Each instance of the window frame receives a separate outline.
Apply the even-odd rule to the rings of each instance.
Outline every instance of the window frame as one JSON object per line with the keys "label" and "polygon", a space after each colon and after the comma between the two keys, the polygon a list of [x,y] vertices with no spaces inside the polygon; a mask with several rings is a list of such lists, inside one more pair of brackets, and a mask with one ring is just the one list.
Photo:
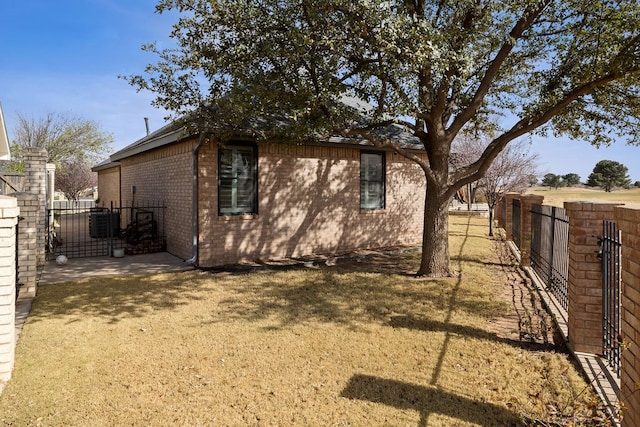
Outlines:
{"label": "window frame", "polygon": [[[227,216],[258,215],[258,150],[256,144],[247,142],[233,141],[233,142],[219,146],[218,150],[217,193],[218,199],[217,203],[218,207],[218,216]],[[236,180],[236,194],[235,199],[236,211],[233,207],[234,202],[232,197],[232,207],[223,207],[221,195],[224,187],[222,182],[223,178],[222,173],[223,157],[225,152],[232,151],[234,158],[238,149],[242,149],[244,152],[251,151],[253,162],[252,168],[253,178],[253,189],[252,200],[250,201],[251,209],[247,210],[237,210],[237,179],[237,175],[227,179]],[[231,190],[233,193],[233,185],[231,185]]]}
{"label": "window frame", "polygon": [[[386,209],[386,152],[361,150],[360,155],[360,178],[359,182],[360,194],[360,210],[368,212],[382,210]],[[376,180],[369,179],[367,172],[369,162],[363,162],[363,156],[374,155],[379,157],[381,164],[380,166],[381,176]],[[363,193],[363,183],[367,188],[369,183],[378,183],[381,185],[380,200],[376,206],[370,207],[369,204],[367,195],[371,193],[368,189]]]}

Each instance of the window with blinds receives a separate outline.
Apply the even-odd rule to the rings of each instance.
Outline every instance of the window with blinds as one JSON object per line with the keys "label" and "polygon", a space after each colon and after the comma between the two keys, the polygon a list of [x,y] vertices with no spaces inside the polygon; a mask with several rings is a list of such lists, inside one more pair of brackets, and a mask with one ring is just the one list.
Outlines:
{"label": "window with blinds", "polygon": [[385,208],[385,160],[384,153],[375,153],[361,152],[360,173],[360,208],[363,210],[376,210]]}
{"label": "window with blinds", "polygon": [[252,145],[227,145],[219,150],[218,185],[218,208],[220,215],[257,214],[257,148]]}

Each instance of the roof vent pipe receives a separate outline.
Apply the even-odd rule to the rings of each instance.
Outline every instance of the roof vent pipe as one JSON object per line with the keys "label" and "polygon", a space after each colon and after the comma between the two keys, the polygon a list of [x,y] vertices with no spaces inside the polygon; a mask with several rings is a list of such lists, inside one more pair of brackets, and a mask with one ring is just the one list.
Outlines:
{"label": "roof vent pipe", "polygon": [[148,136],[150,132],[149,129],[149,119],[148,117],[144,117],[145,124],[146,130],[146,135]]}

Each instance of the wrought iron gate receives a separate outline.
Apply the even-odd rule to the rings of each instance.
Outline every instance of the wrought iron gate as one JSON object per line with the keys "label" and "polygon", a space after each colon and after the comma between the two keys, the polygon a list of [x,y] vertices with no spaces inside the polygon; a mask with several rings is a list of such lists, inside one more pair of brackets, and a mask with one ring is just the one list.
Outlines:
{"label": "wrought iron gate", "polygon": [[166,250],[165,225],[165,212],[166,208],[162,202],[144,203],[120,207],[97,207],[93,201],[59,203],[47,212],[47,228],[46,251],[49,258],[54,258],[61,254],[71,258],[102,256],[112,256],[115,249],[122,249],[129,254],[160,252]]}
{"label": "wrought iron gate", "polygon": [[602,323],[603,341],[603,356],[608,362],[610,366],[620,376],[620,347],[622,339],[620,333],[621,311],[621,233],[614,221],[603,221],[603,235],[598,238],[598,242],[601,248],[599,255],[602,261],[602,280],[603,286],[602,301],[603,319]]}

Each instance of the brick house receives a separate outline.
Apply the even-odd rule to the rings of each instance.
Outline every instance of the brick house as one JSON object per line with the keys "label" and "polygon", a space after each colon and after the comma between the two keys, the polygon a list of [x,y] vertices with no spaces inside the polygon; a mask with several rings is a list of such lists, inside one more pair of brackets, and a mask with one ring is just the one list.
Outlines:
{"label": "brick house", "polygon": [[[257,143],[246,140],[229,141],[224,144],[187,135],[180,129],[168,125],[111,155],[109,160],[93,168],[97,172],[100,204],[107,207],[111,203],[124,206],[134,200],[162,200],[167,207],[164,223],[168,252],[203,267],[208,267],[237,263],[245,260],[274,259],[318,254],[331,255],[363,249],[420,244],[422,236],[425,181],[423,173],[418,165],[393,152],[376,149],[356,139],[333,138],[323,143],[300,145],[289,143]],[[416,147],[410,137],[396,128],[391,130],[410,147]]]}

